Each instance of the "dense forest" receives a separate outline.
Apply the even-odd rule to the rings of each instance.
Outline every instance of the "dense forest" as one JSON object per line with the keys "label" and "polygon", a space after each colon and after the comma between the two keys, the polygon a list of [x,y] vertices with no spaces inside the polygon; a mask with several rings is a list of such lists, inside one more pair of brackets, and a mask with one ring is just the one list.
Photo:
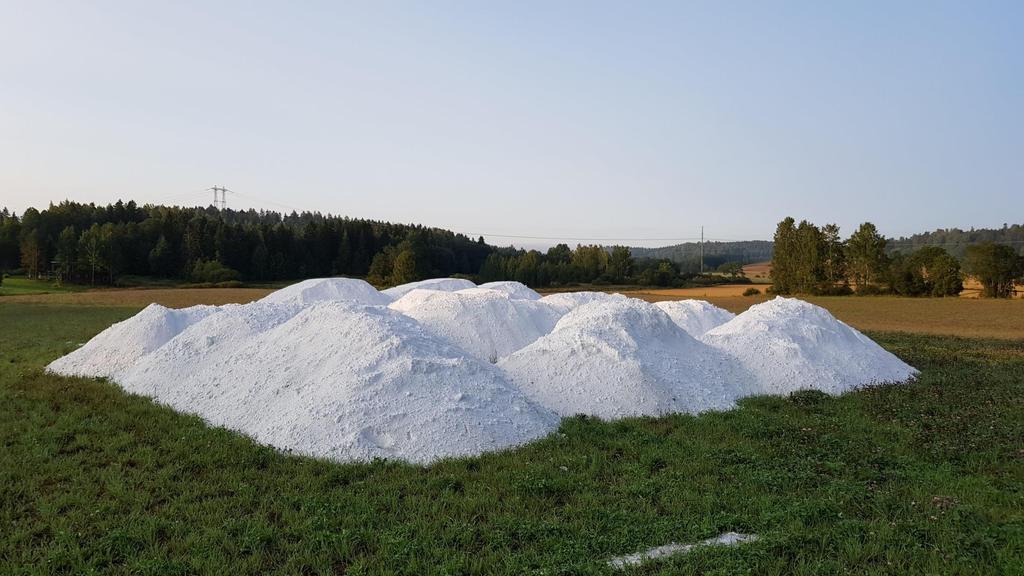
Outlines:
{"label": "dense forest", "polygon": [[[771,260],[773,253],[773,243],[769,241],[738,241],[734,242],[703,242],[704,270],[713,270],[725,263],[738,262],[745,264]],[[684,273],[700,273],[701,244],[696,242],[690,242],[665,247],[651,248],[631,247],[630,251],[636,258],[655,260],[669,260]]]}
{"label": "dense forest", "polygon": [[653,283],[673,283],[678,277],[678,269],[668,263],[650,262],[649,270],[638,268],[628,249],[622,247],[578,246],[573,250],[563,243],[544,252],[489,246],[482,237],[474,239],[442,229],[365,220],[306,212],[286,214],[262,211],[136,205],[120,202],[105,206],[65,202],[41,210],[29,209],[19,217],[4,209],[0,213],[0,270],[85,284],[132,284],[142,277],[158,277],[212,284],[242,281],[274,281],[338,275],[365,277],[377,286],[392,285],[430,277],[464,275],[483,281],[514,279],[536,287],[587,282],[631,282],[638,271]]}
{"label": "dense forest", "polygon": [[841,238],[839,226],[831,224],[819,227],[805,220],[797,224],[792,217],[779,222],[774,238],[774,252],[772,273],[773,291],[780,294],[851,294],[855,287],[858,294],[888,293],[909,296],[955,296],[962,292],[964,273],[974,276],[982,285],[984,296],[1005,297],[1012,295],[1015,281],[1024,280],[1024,258],[1010,245],[984,241],[964,246],[962,262],[942,246],[923,244],[915,249],[894,249],[871,222],[862,223],[846,240]]}
{"label": "dense forest", "polygon": [[149,276],[192,280],[196,282],[218,282],[242,279],[252,281],[283,280],[335,275],[368,276],[375,272],[392,273],[392,260],[403,266],[402,272],[419,277],[476,273],[492,250],[481,238],[473,239],[441,229],[356,219],[307,212],[284,215],[266,211],[148,206],[119,202],[108,206],[63,202],[40,211],[29,208],[19,218],[4,209],[0,214],[0,270],[20,270],[28,276],[49,276],[68,281],[96,284],[113,282],[125,276]]}

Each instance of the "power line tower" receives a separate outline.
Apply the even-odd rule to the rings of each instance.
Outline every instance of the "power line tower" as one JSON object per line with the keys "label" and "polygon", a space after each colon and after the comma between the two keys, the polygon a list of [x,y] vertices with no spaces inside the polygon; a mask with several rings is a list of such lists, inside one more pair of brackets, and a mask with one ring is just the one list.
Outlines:
{"label": "power line tower", "polygon": [[221,210],[226,209],[226,194],[229,190],[221,186],[215,186],[207,190],[213,190],[213,206]]}
{"label": "power line tower", "polygon": [[705,227],[701,226],[700,254],[700,272],[703,276],[704,272],[704,228]]}

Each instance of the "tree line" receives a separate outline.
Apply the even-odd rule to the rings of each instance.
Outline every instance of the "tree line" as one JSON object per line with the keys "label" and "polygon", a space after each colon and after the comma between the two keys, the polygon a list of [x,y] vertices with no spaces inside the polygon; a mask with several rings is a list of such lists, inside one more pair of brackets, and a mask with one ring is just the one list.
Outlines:
{"label": "tree line", "polygon": [[789,216],[779,223],[775,232],[772,274],[773,292],[780,294],[803,294],[832,295],[853,293],[854,289],[860,294],[887,293],[908,296],[956,296],[962,291],[964,274],[973,275],[982,285],[986,297],[1006,297],[1012,295],[1015,282],[1024,277],[1024,259],[1009,245],[985,242],[964,247],[963,262],[940,246],[927,245],[912,251],[893,251],[889,241],[869,222],[863,223],[845,240],[841,238],[839,228],[834,223],[819,227],[805,220],[798,224]]}
{"label": "tree line", "polygon": [[198,282],[287,280],[335,275],[364,276],[387,269],[387,274],[377,279],[384,283],[394,279],[393,267],[383,266],[388,256],[399,263],[400,274],[421,277],[476,273],[493,249],[481,238],[474,239],[442,229],[349,218],[310,212],[283,214],[267,211],[159,206],[120,202],[105,206],[65,202],[40,210],[29,208],[19,217],[4,209],[0,213],[0,270],[19,270],[31,277],[51,276],[71,283],[110,284],[129,276],[173,278]]}
{"label": "tree line", "polygon": [[137,205],[132,201],[100,206],[65,201],[42,210],[28,209],[19,217],[5,208],[0,213],[0,270],[85,284],[132,284],[140,277],[156,277],[203,283],[290,280],[337,275],[362,277],[379,286],[394,285],[431,277],[462,275],[482,281],[517,280],[534,287],[590,282],[623,283],[639,278],[666,285],[677,280],[679,269],[666,262],[652,262],[638,267],[627,247],[577,246],[575,250],[562,243],[545,252],[488,246],[483,237],[474,239],[442,229],[348,218],[311,212],[285,214],[267,211]]}

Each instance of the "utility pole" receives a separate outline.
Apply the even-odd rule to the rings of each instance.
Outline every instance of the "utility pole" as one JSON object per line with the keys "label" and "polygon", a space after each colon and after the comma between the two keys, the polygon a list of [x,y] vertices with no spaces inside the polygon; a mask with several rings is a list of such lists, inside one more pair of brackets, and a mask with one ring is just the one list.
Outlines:
{"label": "utility pole", "polygon": [[703,276],[704,272],[704,228],[705,227],[701,226],[701,230],[700,253],[700,272]]}

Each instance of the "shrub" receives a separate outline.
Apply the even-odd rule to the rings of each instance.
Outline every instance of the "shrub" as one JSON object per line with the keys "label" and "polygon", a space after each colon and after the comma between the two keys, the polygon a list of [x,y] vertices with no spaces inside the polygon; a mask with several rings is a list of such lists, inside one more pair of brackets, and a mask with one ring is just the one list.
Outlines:
{"label": "shrub", "polygon": [[744,296],[754,296],[762,294],[760,293],[762,292],[758,289],[753,287],[750,287],[745,290],[742,294]]}
{"label": "shrub", "polygon": [[200,260],[195,263],[192,270],[191,278],[194,282],[203,283],[216,283],[232,281],[237,281],[239,278],[239,273],[232,269],[215,260],[206,261]]}
{"label": "shrub", "polygon": [[242,282],[238,280],[230,280],[228,281],[224,281],[215,283],[213,287],[220,288],[239,288],[243,286]]}

